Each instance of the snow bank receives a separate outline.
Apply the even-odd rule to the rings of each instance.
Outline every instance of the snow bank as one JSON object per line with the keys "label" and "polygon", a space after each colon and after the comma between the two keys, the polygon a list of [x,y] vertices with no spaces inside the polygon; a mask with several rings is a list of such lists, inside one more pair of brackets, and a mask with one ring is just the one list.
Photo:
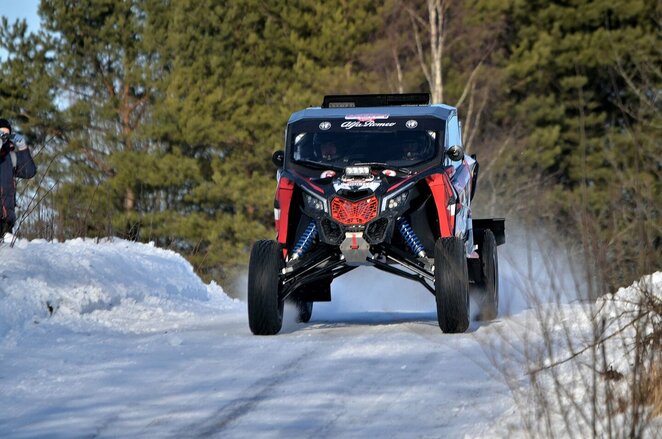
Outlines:
{"label": "snow bank", "polygon": [[490,353],[494,366],[509,386],[518,406],[496,426],[497,436],[528,437],[541,435],[558,437],[588,437],[594,430],[599,437],[625,437],[629,431],[638,431],[639,437],[653,437],[662,420],[652,420],[650,411],[642,406],[636,417],[632,416],[632,395],[637,384],[660,357],[655,348],[643,352],[639,349],[642,339],[662,327],[662,318],[650,304],[662,302],[662,272],[656,272],[613,294],[599,298],[595,303],[566,304],[562,302],[544,304],[514,316],[478,334]]}
{"label": "snow bank", "polygon": [[[60,244],[38,240],[32,241],[18,240],[13,248],[4,243],[0,249],[0,339],[13,331],[19,332],[42,322],[76,325],[86,322],[98,323],[122,331],[149,331],[158,327],[159,323],[202,307],[216,311],[236,309],[242,305],[228,297],[216,283],[205,285],[195,273],[192,266],[179,254],[150,245],[131,242],[119,239],[105,240],[75,239]],[[139,322],[150,322],[143,325]]]}
{"label": "snow bank", "polygon": [[[249,333],[245,304],[228,298],[218,285],[204,285],[187,261],[174,252],[116,239],[99,242],[79,239],[60,243],[19,241],[15,247],[0,246],[0,432],[0,437],[188,437],[193,436],[254,437],[524,437],[553,436],[588,437],[585,420],[575,410],[590,407],[593,377],[601,399],[608,384],[617,402],[629,387],[632,359],[626,343],[633,338],[628,328],[606,344],[606,366],[593,367],[591,350],[581,351],[595,339],[595,322],[608,321],[602,335],[616,333],[638,309],[642,292],[651,291],[659,298],[662,291],[662,273],[656,273],[591,305],[574,300],[572,286],[563,287],[551,273],[560,272],[554,258],[503,246],[503,297],[521,288],[523,298],[536,294],[540,299],[512,316],[517,307],[506,310],[498,321],[474,324],[467,334],[442,334],[436,323],[434,297],[415,283],[361,269],[334,284],[334,304],[317,304],[310,324],[286,326],[277,337],[255,337]],[[603,378],[608,369],[625,375],[619,382]],[[618,412],[613,427],[622,429],[628,419]],[[550,403],[548,412],[536,411],[543,396]],[[603,418],[598,418],[597,436],[607,431]],[[658,315],[644,330],[661,325]],[[528,274],[536,274],[539,266],[546,271],[528,281]],[[531,370],[542,367],[546,370],[532,375]],[[563,429],[567,418],[573,430]]]}

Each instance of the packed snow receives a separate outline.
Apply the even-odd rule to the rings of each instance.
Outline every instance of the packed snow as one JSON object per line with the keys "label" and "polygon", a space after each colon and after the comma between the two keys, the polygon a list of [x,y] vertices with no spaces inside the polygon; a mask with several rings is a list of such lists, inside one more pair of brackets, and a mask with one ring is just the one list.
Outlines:
{"label": "packed snow", "polygon": [[[0,253],[0,438],[72,437],[403,437],[503,437],[522,427],[523,414],[515,392],[495,359],[501,359],[504,331],[514,338],[536,340],[536,310],[527,310],[532,287],[543,297],[560,284],[544,276],[524,278],[522,271],[540,273],[541,258],[522,260],[502,246],[502,316],[492,323],[473,323],[466,334],[444,335],[437,326],[434,297],[414,283],[367,269],[359,269],[333,282],[333,302],[316,305],[310,324],[295,324],[293,310],[287,309],[283,330],[276,337],[255,337],[248,330],[245,302],[229,297],[219,285],[203,283],[185,259],[171,251],[118,239],[100,240],[77,239],[61,243],[18,240],[13,248],[3,243]],[[591,327],[578,316],[586,314],[583,304],[559,305],[571,320],[576,317],[578,335]],[[662,272],[651,277],[656,285],[662,285]],[[578,299],[575,292],[561,303]],[[632,288],[618,295],[636,294]]]}

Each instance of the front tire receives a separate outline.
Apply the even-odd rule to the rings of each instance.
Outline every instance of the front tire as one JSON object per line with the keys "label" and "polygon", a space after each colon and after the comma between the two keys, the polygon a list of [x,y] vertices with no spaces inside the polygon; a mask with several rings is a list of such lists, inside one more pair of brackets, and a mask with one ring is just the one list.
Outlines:
{"label": "front tire", "polygon": [[438,322],[441,329],[444,333],[461,333],[466,331],[469,325],[469,314],[468,273],[464,242],[460,238],[453,237],[449,238],[439,238],[435,245],[435,291]]}
{"label": "front tire", "polygon": [[280,297],[281,282],[280,273],[284,265],[283,255],[279,244],[275,241],[263,240],[256,242],[252,248],[249,265],[248,282],[248,309],[249,327],[254,335],[275,335],[280,331],[282,324],[284,302]]}

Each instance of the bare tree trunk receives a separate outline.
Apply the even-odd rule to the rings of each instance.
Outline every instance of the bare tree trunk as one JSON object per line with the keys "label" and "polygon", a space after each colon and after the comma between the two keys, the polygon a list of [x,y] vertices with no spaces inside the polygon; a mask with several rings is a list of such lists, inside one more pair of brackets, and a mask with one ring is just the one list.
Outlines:
{"label": "bare tree trunk", "polygon": [[400,93],[404,93],[403,80],[403,76],[401,66],[399,59],[399,55],[396,47],[394,46],[392,49],[392,53],[396,70],[398,89],[399,94]]}
{"label": "bare tree trunk", "polygon": [[[446,28],[445,30],[446,13],[448,8],[448,4],[446,0],[427,0],[428,16],[427,22],[411,8],[407,8],[413,28],[419,62],[428,83],[431,95],[432,103],[443,103],[443,70],[442,63],[444,51]],[[423,50],[420,34],[421,28],[429,37],[429,61],[426,57]]]}
{"label": "bare tree trunk", "polygon": [[423,47],[420,36],[419,31],[419,25],[425,27],[425,23],[423,19],[412,9],[408,7],[408,11],[414,35],[419,63],[421,67],[422,71],[432,92],[433,83],[429,67],[428,66],[427,61],[423,52]]}
{"label": "bare tree trunk", "polygon": [[[122,134],[124,143],[125,151],[129,151],[133,150],[132,134],[131,119],[130,115],[131,111],[131,107],[129,95],[129,87],[128,83],[125,83],[123,89],[123,102],[120,108],[120,114]],[[135,193],[132,187],[128,186],[126,190],[125,197],[125,202],[124,204],[126,212],[132,212],[135,207]]]}
{"label": "bare tree trunk", "polygon": [[445,32],[444,24],[447,5],[445,1],[441,0],[427,0],[430,35],[430,46],[432,82],[430,85],[433,103],[443,103],[443,89],[442,60],[444,48]]}
{"label": "bare tree trunk", "polygon": [[[449,32],[447,25],[450,0],[426,0],[428,16],[426,21],[413,7],[406,7],[411,22],[418,60],[429,87],[432,103],[444,103],[444,89],[443,58],[447,46],[452,45],[454,41],[448,41]],[[466,80],[463,90],[455,106],[459,109],[468,100],[468,110],[464,119],[463,136],[466,140],[465,146],[469,147],[473,142],[480,127],[483,112],[489,96],[479,88],[477,83],[479,74],[484,63],[491,53],[496,43],[492,42],[488,45],[483,56],[473,69]]]}

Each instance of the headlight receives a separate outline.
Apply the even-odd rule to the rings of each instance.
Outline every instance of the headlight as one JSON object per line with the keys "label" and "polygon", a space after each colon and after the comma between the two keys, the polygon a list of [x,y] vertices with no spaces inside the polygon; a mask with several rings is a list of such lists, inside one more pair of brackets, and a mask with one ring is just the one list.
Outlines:
{"label": "headlight", "polygon": [[308,209],[315,211],[326,211],[325,206],[325,202],[321,199],[304,192],[303,195],[305,204]]}
{"label": "headlight", "polygon": [[402,206],[407,200],[410,192],[406,190],[396,195],[387,198],[383,201],[382,210],[391,209],[396,209]]}

